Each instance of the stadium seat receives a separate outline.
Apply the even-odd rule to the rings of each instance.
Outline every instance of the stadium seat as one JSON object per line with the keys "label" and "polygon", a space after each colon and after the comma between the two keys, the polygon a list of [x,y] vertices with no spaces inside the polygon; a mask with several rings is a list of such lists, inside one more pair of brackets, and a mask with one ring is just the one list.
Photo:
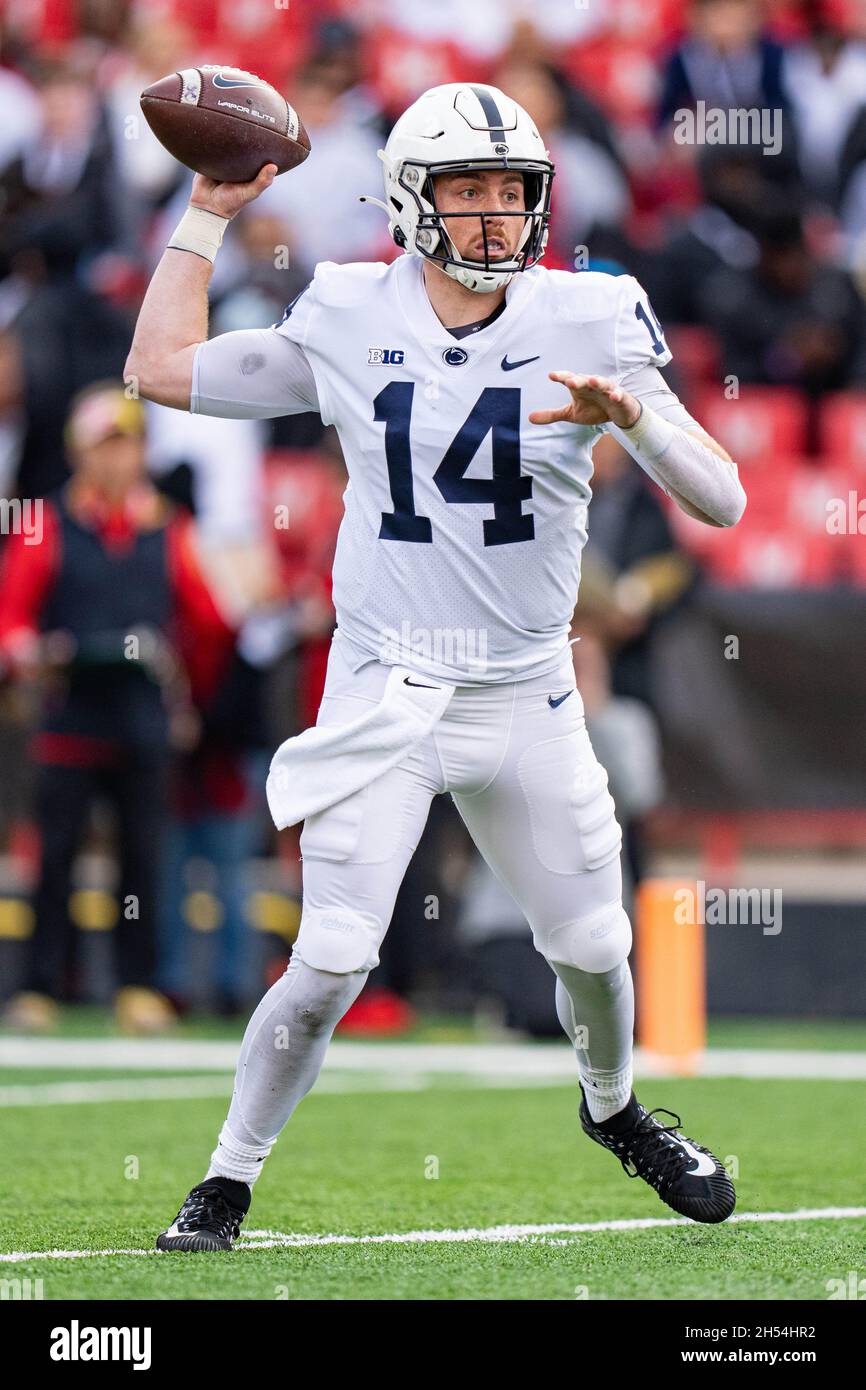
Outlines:
{"label": "stadium seat", "polygon": [[827,531],[827,520],[831,501],[846,498],[850,482],[845,470],[817,466],[812,460],[781,454],[773,457],[771,467],[755,466],[751,462],[740,465],[740,476],[748,498],[747,510],[737,528],[750,531],[755,525],[776,524],[788,526],[793,531],[808,534]]}
{"label": "stadium seat", "polygon": [[[310,52],[315,24],[312,7],[285,3],[258,4],[240,3],[236,0],[165,0],[160,6],[141,6],[144,10],[161,8],[174,14],[181,23],[193,31],[198,52],[229,53],[232,65],[251,70],[282,89]],[[208,62],[220,61],[216,56],[202,59]]]}
{"label": "stadium seat", "polygon": [[827,532],[797,533],[784,526],[774,525],[726,532],[726,544],[715,547],[705,560],[708,575],[716,582],[727,587],[766,589],[787,589],[825,587],[833,583],[842,570],[842,549]]}
{"label": "stadium seat", "polygon": [[403,33],[386,25],[379,25],[368,30],[363,36],[365,60],[372,85],[387,110],[395,117],[429,87],[460,80],[466,76],[461,70],[461,55],[454,43]]}
{"label": "stadium seat", "polygon": [[560,58],[564,70],[582,86],[593,93],[605,108],[613,114],[626,119],[640,113],[647,114],[657,92],[660,50],[670,44],[682,30],[682,0],[614,0],[608,5],[601,21],[586,26],[579,39],[569,45]]}
{"label": "stadium seat", "polygon": [[605,36],[574,48],[570,55],[567,68],[569,76],[594,97],[612,119],[627,124],[647,119],[658,94],[658,67],[646,46],[623,40],[620,36]]}
{"label": "stadium seat", "polygon": [[702,390],[695,399],[688,402],[691,411],[709,433],[718,440],[741,465],[748,462],[755,467],[775,467],[775,460],[780,455],[795,456],[805,454],[808,417],[808,404],[805,396],[795,389],[754,386],[741,387],[739,398],[727,399],[722,386]]}
{"label": "stadium seat", "polygon": [[682,27],[683,19],[681,0],[619,0],[611,7],[610,26],[620,37],[642,46],[649,53],[655,55],[660,45],[675,37]]}
{"label": "stadium seat", "polygon": [[790,491],[795,473],[802,465],[796,457],[781,454],[773,457],[771,466],[755,465],[752,459],[739,463],[739,474],[748,499],[746,511],[737,528],[751,529],[752,525],[780,522],[787,516]]}
{"label": "stadium seat", "polygon": [[792,526],[811,533],[819,532],[834,535],[828,524],[832,510],[847,502],[848,494],[852,486],[852,480],[847,470],[833,467],[814,467],[806,463],[791,473],[788,483],[786,517]]}
{"label": "stadium seat", "polygon": [[827,396],[822,400],[819,421],[819,435],[821,452],[834,464],[850,464],[866,477],[866,392],[838,392]]}

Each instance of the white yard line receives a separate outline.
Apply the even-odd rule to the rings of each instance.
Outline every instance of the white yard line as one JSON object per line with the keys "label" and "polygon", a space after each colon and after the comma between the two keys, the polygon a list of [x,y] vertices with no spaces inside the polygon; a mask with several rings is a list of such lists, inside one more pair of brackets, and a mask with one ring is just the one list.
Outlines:
{"label": "white yard line", "polygon": [[[815,1051],[776,1049],[711,1049],[704,1055],[699,1074],[703,1076],[766,1079],[786,1079],[858,1080],[866,1078],[866,1051]],[[650,1068],[646,1075],[665,1075],[664,1070]]]}
{"label": "white yard line", "polygon": [[[690,1219],[683,1217],[669,1218],[644,1218],[576,1223],[513,1224],[482,1228],[409,1231],[400,1233],[354,1235],[334,1234],[287,1234],[266,1230],[251,1230],[237,1246],[237,1250],[383,1244],[403,1245],[478,1242],[493,1243],[520,1242],[562,1235],[636,1231],[696,1225]],[[745,1213],[732,1216],[726,1224],[786,1223],[820,1220],[846,1220],[866,1217],[866,1207],[829,1207],[820,1209],[801,1209],[790,1212]],[[0,1262],[7,1263],[124,1256],[148,1256],[160,1253],[153,1249],[116,1248],[97,1250],[59,1250],[0,1253]]]}
{"label": "white yard line", "polygon": [[230,1095],[232,1086],[231,1078],[227,1076],[138,1079],[133,1080],[65,1082],[30,1085],[0,1085],[0,1108],[33,1107],[123,1101],[196,1099]]}
{"label": "white yard line", "polygon": [[[231,1097],[233,1076],[226,1073],[211,1077],[139,1078],[122,1080],[74,1081],[28,1085],[0,1085],[0,1109],[100,1103],[175,1100],[191,1100],[216,1097]],[[395,1091],[403,1093],[428,1089],[431,1084],[430,1077],[407,1075],[330,1074],[319,1077],[313,1094],[353,1094]],[[533,1084],[544,1085],[550,1084],[542,1080]]]}
{"label": "white yard line", "polygon": [[[337,1038],[328,1049],[322,1080],[355,1072],[413,1079],[408,1088],[415,1090],[419,1076],[463,1076],[483,1080],[492,1085],[574,1083],[575,1059],[567,1044],[497,1043],[486,1044],[353,1042]],[[34,1038],[0,1035],[0,1068],[127,1071],[234,1073],[240,1042],[167,1039],[76,1039]],[[866,1080],[866,1052],[771,1049],[717,1049],[707,1050],[700,1062],[696,1075],[721,1077]],[[636,1075],[646,1077],[673,1075],[671,1068],[639,1048],[635,1052]]]}

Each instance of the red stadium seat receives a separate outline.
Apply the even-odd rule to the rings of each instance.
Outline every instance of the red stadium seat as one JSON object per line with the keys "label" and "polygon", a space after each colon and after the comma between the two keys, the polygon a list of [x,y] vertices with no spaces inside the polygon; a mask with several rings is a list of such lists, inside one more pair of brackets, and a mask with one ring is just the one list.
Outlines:
{"label": "red stadium seat", "polygon": [[738,398],[727,400],[722,385],[702,391],[689,405],[692,413],[708,432],[722,444],[741,465],[748,462],[754,466],[775,468],[778,455],[796,456],[805,453],[808,412],[807,400],[797,389],[750,386],[742,387]]}
{"label": "red stadium seat", "polygon": [[791,471],[797,466],[797,461],[781,455],[775,459],[773,468],[755,467],[750,460],[739,464],[740,479],[747,495],[747,510],[737,527],[749,528],[756,523],[762,525],[781,521],[786,513]]}
{"label": "red stadium seat", "polygon": [[467,79],[469,74],[462,71],[461,54],[454,43],[405,34],[384,24],[368,29],[364,36],[365,65],[371,82],[387,111],[395,117],[429,87]]}
{"label": "red stadium seat", "polygon": [[622,36],[604,36],[573,48],[568,63],[568,76],[594,97],[612,119],[625,123],[646,120],[657,98],[659,81],[658,66],[646,45],[622,40]]}
{"label": "red stadium seat", "polygon": [[730,587],[780,589],[823,587],[833,583],[842,569],[843,558],[841,549],[827,533],[798,533],[786,527],[776,525],[733,530],[726,533],[727,544],[715,547],[706,560],[707,573],[718,583]]}
{"label": "red stadium seat", "polygon": [[778,454],[768,468],[747,463],[740,466],[740,476],[748,498],[748,507],[739,527],[749,530],[755,525],[784,525],[804,534],[827,531],[827,521],[831,502],[845,498],[850,485],[849,477],[844,470],[816,466],[816,462]]}
{"label": "red stadium seat", "polygon": [[866,475],[866,392],[839,392],[826,396],[821,403],[819,431],[821,452],[834,464],[854,466],[861,474]]}
{"label": "red stadium seat", "polygon": [[315,21],[314,7],[292,4],[285,0],[268,4],[240,3],[236,0],[160,0],[159,6],[151,3],[140,6],[144,18],[149,18],[148,12],[167,12],[189,29],[194,37],[194,51],[200,53],[202,62],[220,62],[220,55],[230,55],[222,60],[254,72],[284,90],[287,82],[309,54]]}
{"label": "red stadium seat", "polygon": [[843,558],[845,578],[859,588],[866,586],[866,472],[850,462],[848,468],[834,467],[825,470],[829,483],[824,501],[824,525]]}
{"label": "red stadium seat", "polygon": [[681,30],[683,22],[683,8],[681,0],[620,0],[611,7],[610,26],[620,37],[642,45],[650,52],[655,52],[660,44],[676,36]]}
{"label": "red stadium seat", "polygon": [[610,117],[625,124],[648,121],[658,98],[663,53],[681,36],[684,18],[682,0],[611,0],[604,13],[604,27],[573,43],[559,58],[567,76],[593,95]]}
{"label": "red stadium seat", "polygon": [[829,527],[830,514],[844,504],[847,515],[847,497],[852,485],[851,477],[846,470],[830,467],[816,467],[806,464],[797,469],[790,477],[786,511],[786,518],[792,526],[810,533],[823,532],[832,536],[833,532]]}

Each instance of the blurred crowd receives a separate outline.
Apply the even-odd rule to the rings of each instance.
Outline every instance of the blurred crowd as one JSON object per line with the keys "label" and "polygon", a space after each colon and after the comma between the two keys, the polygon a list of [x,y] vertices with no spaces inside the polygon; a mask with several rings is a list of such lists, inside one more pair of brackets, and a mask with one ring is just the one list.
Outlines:
{"label": "blurred crowd", "polygon": [[[156,1029],[203,994],[189,935],[214,928],[205,1000],[232,1012],[258,993],[261,979],[245,960],[251,922],[269,937],[277,970],[297,922],[297,844],[271,833],[261,794],[270,750],[315,719],[333,623],[329,578],[345,476],[338,443],[313,415],[265,422],[210,420],[132,401],[121,374],[146,281],[184,207],[192,176],[155,141],[138,107],[141,90],[169,71],[213,61],[249,68],[281,88],[303,117],[313,154],[232,222],[212,278],[211,332],[273,324],[322,260],[392,259],[383,218],[358,196],[381,191],[378,152],[396,116],[426,87],[459,80],[491,81],[528,108],[556,163],[548,266],[638,275],[675,351],[668,379],[699,417],[708,392],[729,407],[709,428],[753,469],[759,496],[755,527],[722,556],[685,518],[671,514],[615,446],[599,448],[574,655],[591,731],[627,829],[626,871],[641,876],[640,820],[664,796],[649,653],[656,628],[692,598],[703,574],[735,584],[860,582],[848,551],[827,549],[819,477],[838,488],[866,469],[866,8],[862,0],[617,0],[583,6],[571,0],[440,0],[408,5],[397,0],[4,0],[0,14],[0,496],[5,499],[0,586],[0,738],[11,773],[0,809],[6,867],[0,894],[30,896],[25,939],[1,991],[29,1001],[20,1026],[50,1026],[55,1001],[92,994],[75,954],[76,929],[108,894],[117,945],[111,969],[121,1027]],[[406,1020],[406,996],[468,1004],[490,997],[510,1025],[556,1033],[545,963],[532,961],[523,920],[474,855],[453,815],[440,807],[402,891],[378,976],[343,1025]],[[80,851],[113,843],[114,878],[91,889]],[[768,113],[747,142],[706,114]],[[850,424],[828,458],[828,410]]]}

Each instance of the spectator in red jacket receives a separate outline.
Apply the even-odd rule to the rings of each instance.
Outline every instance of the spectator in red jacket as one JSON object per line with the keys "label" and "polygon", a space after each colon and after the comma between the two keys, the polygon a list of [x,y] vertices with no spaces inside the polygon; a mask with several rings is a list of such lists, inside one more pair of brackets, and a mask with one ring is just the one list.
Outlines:
{"label": "spectator in red jacket", "polygon": [[0,583],[0,657],[7,678],[45,674],[42,716],[31,749],[38,771],[35,814],[42,845],[42,863],[35,895],[35,923],[24,990],[9,1007],[14,1024],[36,1028],[52,1026],[58,1000],[70,994],[69,967],[75,940],[67,909],[72,868],[95,797],[108,797],[117,812],[120,882],[115,938],[118,1023],[127,1031],[153,1031],[171,1021],[172,1010],[152,986],[156,964],[156,914],[172,712],[183,686],[176,642],[197,653],[196,681],[229,659],[234,637],[218,612],[198,565],[192,519],[173,514],[144,474],[145,433],[143,407],[112,382],[86,389],[74,404],[66,431],[72,479],[50,499],[22,507],[20,530],[8,540]]}

